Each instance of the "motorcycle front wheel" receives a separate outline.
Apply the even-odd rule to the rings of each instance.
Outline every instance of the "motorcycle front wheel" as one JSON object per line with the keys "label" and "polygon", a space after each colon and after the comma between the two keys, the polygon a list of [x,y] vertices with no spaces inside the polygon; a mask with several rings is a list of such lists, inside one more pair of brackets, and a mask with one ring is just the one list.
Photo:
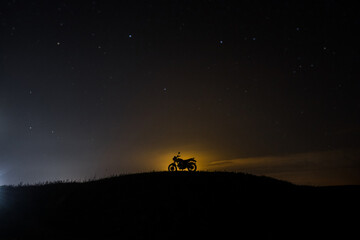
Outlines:
{"label": "motorcycle front wheel", "polygon": [[189,170],[187,171],[193,172],[197,170],[197,167],[195,163],[190,163],[187,168]]}
{"label": "motorcycle front wheel", "polygon": [[173,171],[177,171],[177,167],[176,167],[175,163],[171,163],[168,167],[168,171],[173,172]]}

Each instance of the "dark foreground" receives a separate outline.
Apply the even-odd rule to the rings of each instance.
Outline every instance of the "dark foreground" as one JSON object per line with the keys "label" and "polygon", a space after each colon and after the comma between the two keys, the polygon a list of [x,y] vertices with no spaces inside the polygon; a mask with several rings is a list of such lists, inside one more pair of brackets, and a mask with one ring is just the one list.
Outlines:
{"label": "dark foreground", "polygon": [[0,187],[0,239],[196,239],[210,239],[303,239],[324,239],[328,237],[342,239],[359,239],[359,186],[329,187],[309,187],[299,186],[269,178],[237,173],[215,172],[198,172],[194,173],[182,172],[171,173],[165,172],[157,172],[121,176],[84,183],[57,183],[38,186]]}

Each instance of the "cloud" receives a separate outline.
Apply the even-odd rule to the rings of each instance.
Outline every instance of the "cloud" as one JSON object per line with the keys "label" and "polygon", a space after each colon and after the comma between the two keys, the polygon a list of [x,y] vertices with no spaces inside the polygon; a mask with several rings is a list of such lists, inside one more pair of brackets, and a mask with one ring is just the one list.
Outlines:
{"label": "cloud", "polygon": [[213,161],[208,164],[208,166],[212,167],[215,166],[222,166],[234,164],[234,163],[236,160],[240,160],[239,159],[235,159],[235,161],[234,160],[227,160]]}
{"label": "cloud", "polygon": [[208,170],[217,170],[238,171],[250,173],[258,175],[265,175],[274,177],[292,182],[298,184],[325,185],[358,184],[360,184],[360,160],[358,156],[360,156],[360,150],[354,149],[337,149],[339,150],[323,151],[317,151],[283,155],[245,158],[228,159],[228,160],[213,161],[208,164]]}

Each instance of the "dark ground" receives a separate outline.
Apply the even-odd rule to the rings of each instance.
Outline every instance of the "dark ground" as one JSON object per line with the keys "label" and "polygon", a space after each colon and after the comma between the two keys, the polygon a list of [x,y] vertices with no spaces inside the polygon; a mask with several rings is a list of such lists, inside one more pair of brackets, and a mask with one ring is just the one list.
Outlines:
{"label": "dark ground", "polygon": [[359,239],[359,214],[360,186],[322,187],[297,186],[290,183],[269,178],[240,173],[218,172],[198,172],[194,173],[184,172],[155,172],[121,176],[83,183],[56,183],[33,186],[0,187],[0,239],[192,239],[196,238],[231,239],[325,239],[329,237],[333,239]]}

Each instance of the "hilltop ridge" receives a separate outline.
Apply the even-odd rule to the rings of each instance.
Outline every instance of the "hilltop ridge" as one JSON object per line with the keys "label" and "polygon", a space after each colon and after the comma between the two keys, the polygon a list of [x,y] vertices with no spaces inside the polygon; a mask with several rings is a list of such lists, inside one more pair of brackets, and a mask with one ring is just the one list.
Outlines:
{"label": "hilltop ridge", "polygon": [[81,183],[59,183],[1,188],[0,219],[0,239],[26,239],[33,238],[56,239],[87,239],[91,238],[114,239],[152,239],[179,238],[230,237],[240,233],[245,237],[268,239],[283,239],[287,238],[298,239],[311,236],[321,237],[336,234],[346,236],[346,232],[340,231],[345,222],[349,228],[353,222],[347,217],[358,214],[359,186],[330,188],[301,186],[267,177],[262,177],[241,173],[217,172],[149,172],[112,177]]}

